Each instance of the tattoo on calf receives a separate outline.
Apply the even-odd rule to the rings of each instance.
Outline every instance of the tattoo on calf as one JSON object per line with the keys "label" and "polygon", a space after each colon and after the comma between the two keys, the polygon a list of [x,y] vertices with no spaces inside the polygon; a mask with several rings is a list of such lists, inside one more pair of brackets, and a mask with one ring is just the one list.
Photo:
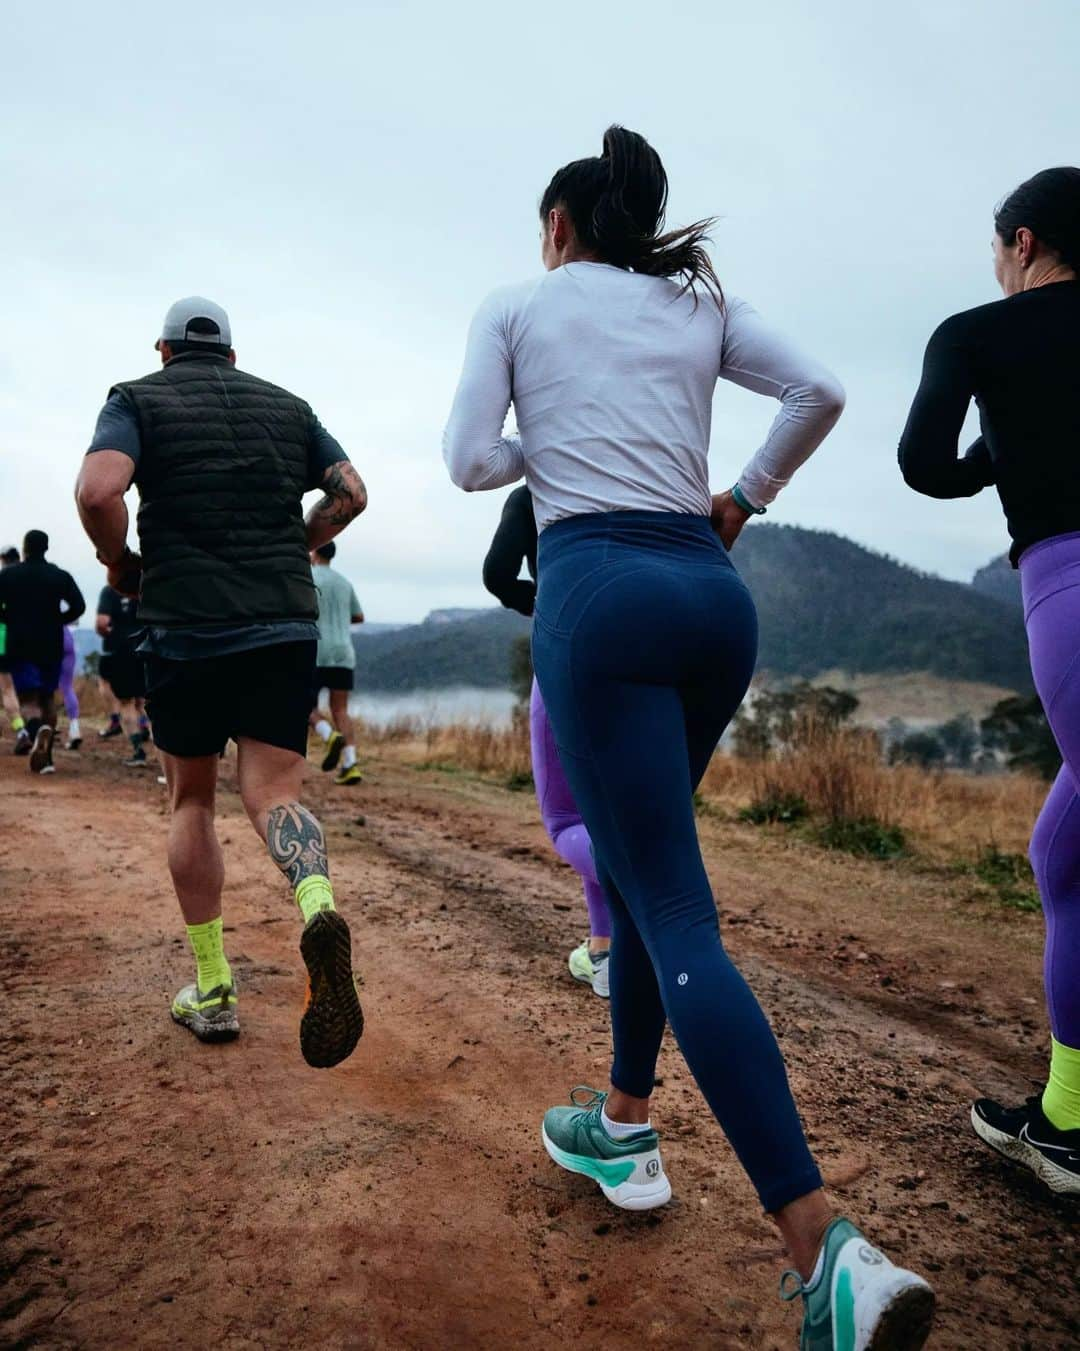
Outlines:
{"label": "tattoo on calf", "polygon": [[314,875],[328,876],[328,860],[325,839],[320,823],[307,809],[296,801],[270,809],[267,830],[267,843],[271,857],[288,879],[293,891],[304,878]]}

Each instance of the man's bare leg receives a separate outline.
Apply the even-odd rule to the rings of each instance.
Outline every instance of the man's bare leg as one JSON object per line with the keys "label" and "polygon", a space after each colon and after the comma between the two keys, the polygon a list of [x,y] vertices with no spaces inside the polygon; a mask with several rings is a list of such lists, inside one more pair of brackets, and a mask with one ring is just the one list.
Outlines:
{"label": "man's bare leg", "polygon": [[350,691],[332,689],[329,693],[330,699],[330,710],[334,727],[343,740],[343,747],[341,753],[341,771],[337,777],[336,782],[344,784],[359,782],[361,777],[357,764],[354,722],[349,713],[348,701]]}
{"label": "man's bare leg", "polygon": [[196,962],[196,983],[181,990],[173,1001],[172,1017],[204,1040],[224,1040],[237,1036],[236,998],[232,973],[224,953],[221,899],[224,880],[224,863],[214,824],[218,759],[214,756],[188,758],[162,754],[171,807],[168,847],[168,865]]}
{"label": "man's bare leg", "polygon": [[238,778],[243,805],[258,834],[265,840],[271,857],[288,881],[305,923],[300,947],[309,975],[308,1001],[300,1028],[301,1049],[308,1063],[319,1068],[337,1064],[351,1054],[363,1030],[363,1019],[351,967],[351,940],[347,924],[336,911],[329,876],[326,842],[320,823],[299,800],[305,763],[304,756],[241,736],[238,745]]}
{"label": "man's bare leg", "polygon": [[0,697],[5,715],[10,723],[12,730],[16,735],[25,728],[25,722],[22,714],[18,697],[16,693],[12,676],[6,672],[0,672]]}

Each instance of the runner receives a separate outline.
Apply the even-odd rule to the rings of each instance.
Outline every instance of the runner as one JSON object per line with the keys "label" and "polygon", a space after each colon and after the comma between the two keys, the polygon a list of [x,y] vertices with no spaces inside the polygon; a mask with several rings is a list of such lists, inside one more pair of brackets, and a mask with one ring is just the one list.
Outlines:
{"label": "runner", "polygon": [[42,530],[29,530],[23,543],[23,561],[0,570],[0,621],[6,625],[5,651],[29,742],[29,769],[34,774],[55,773],[52,755],[56,724],[54,697],[60,681],[64,625],[76,622],[85,610],[85,600],[71,575],[45,560],[50,540]]}
{"label": "runner", "polygon": [[67,749],[74,751],[79,749],[82,741],[79,717],[80,709],[78,698],[74,688],[74,677],[76,661],[76,653],[73,632],[71,626],[65,626],[63,633],[63,654],[60,676],[60,690],[68,720],[68,736]]}
{"label": "runner", "polygon": [[[921,1278],[895,1267],[846,1219],[834,1218],[792,1100],[779,1047],[753,994],[726,955],[696,835],[692,793],[749,683],[757,649],[754,604],[726,554],[751,513],[762,511],[831,429],[842,409],[843,392],[832,377],[769,328],[747,304],[721,293],[703,243],[707,223],[661,235],[668,182],[658,156],[641,136],[612,126],[600,156],[575,162],[558,171],[541,200],[543,278],[493,293],[473,322],[443,449],[453,481],[466,490],[494,489],[526,477],[539,529],[539,583],[533,633],[533,660],[567,778],[591,838],[613,921],[610,979],[614,1057],[610,1092],[573,1093],[572,1106],[551,1108],[544,1118],[542,1141],[556,1163],[594,1178],[614,1204],[635,1210],[663,1204],[671,1195],[648,1112],[666,1013],[692,1072],[785,1240],[797,1269],[781,1283],[786,1298],[804,1297],[803,1347],[918,1348],[927,1336],[934,1296]],[[718,376],[782,400],[765,443],[732,489],[710,498],[707,458],[712,398]],[[506,438],[501,430],[512,400],[522,435]]]}
{"label": "runner", "polygon": [[[327,747],[320,768],[327,773],[342,765],[333,782],[344,787],[362,782],[362,774],[356,762],[355,729],[348,710],[348,698],[354,683],[355,657],[349,626],[364,622],[363,610],[353,588],[344,576],[329,566],[336,553],[336,545],[331,541],[311,552],[312,575],[319,598],[319,638],[310,723]],[[319,695],[324,688],[329,692],[329,714],[319,708]]]}
{"label": "runner", "polygon": [[[598,879],[590,841],[563,772],[537,680],[533,679],[530,698],[530,735],[533,775],[543,824],[557,852],[582,878],[591,936],[571,952],[567,965],[574,978],[589,985],[599,997],[609,998],[608,962],[611,938],[610,915]],[[483,567],[484,585],[505,606],[531,618],[536,594],[537,533],[531,494],[525,485],[509,494]],[[524,562],[530,578],[519,577]]]}
{"label": "runner", "polygon": [[[1045,983],[1052,1035],[1047,1087],[1016,1108],[981,1098],[972,1108],[973,1128],[986,1143],[1032,1170],[1054,1191],[1080,1194],[1080,473],[1080,407],[1075,396],[1080,372],[1080,167],[1045,169],[1021,185],[997,208],[993,241],[995,276],[1006,298],[951,317],[936,330],[927,347],[922,377],[900,445],[899,459],[905,480],[915,490],[936,498],[966,497],[996,484],[1013,543],[1010,558],[1020,572],[1033,679],[1065,762],[1035,826],[1029,850],[1046,917]],[[958,459],[958,440],[972,398],[979,406],[982,436]]]}
{"label": "runner", "polygon": [[[140,769],[150,765],[144,747],[146,735],[141,724],[145,687],[143,660],[137,651],[139,627],[136,598],[122,595],[108,584],[101,591],[97,607],[96,630],[104,642],[99,669],[118,705],[119,722],[131,745],[131,754],[123,763],[127,768]],[[106,731],[98,735],[107,736],[110,732]]]}
{"label": "runner", "polygon": [[[25,726],[10,670],[10,660],[7,654],[7,625],[0,619],[0,698],[5,714],[15,735],[15,755],[29,754],[31,742]],[[0,570],[20,562],[17,548],[11,547],[0,553]]]}
{"label": "runner", "polygon": [[[196,297],[176,302],[167,313],[158,343],[163,369],[111,389],[76,486],[80,516],[116,591],[139,596],[149,709],[173,807],[167,858],[196,961],[196,982],[178,992],[171,1016],[202,1040],[228,1040],[239,1033],[235,982],[223,948],[221,901],[224,863],[213,825],[219,757],[230,737],[237,741],[239,789],[246,811],[292,889],[304,923],[300,949],[309,974],[309,998],[300,1025],[301,1054],[313,1067],[333,1066],[353,1052],[364,1022],[352,973],[350,929],[335,909],[323,830],[300,799],[317,636],[317,602],[307,553],[340,532],[366,506],[365,486],[343,452],[302,399],[236,368],[227,314],[215,303]],[[140,490],[138,529],[142,558],[127,547],[128,512],[123,496],[134,481]],[[324,494],[304,521],[300,502],[305,491],[321,485]]]}

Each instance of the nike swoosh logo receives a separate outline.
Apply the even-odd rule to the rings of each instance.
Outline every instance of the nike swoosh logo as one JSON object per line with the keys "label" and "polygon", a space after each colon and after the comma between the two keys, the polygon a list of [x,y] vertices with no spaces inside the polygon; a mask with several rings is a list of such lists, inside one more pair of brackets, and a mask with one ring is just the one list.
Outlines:
{"label": "nike swoosh logo", "polygon": [[1018,1136],[1019,1140],[1038,1149],[1050,1150],[1070,1155],[1070,1159],[1076,1159],[1071,1146],[1058,1146],[1045,1142],[1036,1141],[1030,1136],[1026,1122]]}

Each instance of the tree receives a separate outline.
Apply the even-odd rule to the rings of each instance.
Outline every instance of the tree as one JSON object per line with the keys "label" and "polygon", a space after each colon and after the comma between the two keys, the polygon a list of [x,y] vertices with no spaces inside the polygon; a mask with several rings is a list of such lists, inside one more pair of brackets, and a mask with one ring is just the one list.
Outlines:
{"label": "tree", "polygon": [[937,735],[950,762],[961,769],[970,767],[979,742],[978,733],[973,719],[970,714],[965,713],[957,716],[937,728]]}
{"label": "tree", "polygon": [[1053,779],[1061,766],[1061,757],[1038,696],[1012,696],[997,703],[979,727],[985,747],[1005,751],[1009,768],[1034,770],[1047,780]]}
{"label": "tree", "polygon": [[771,751],[788,749],[805,742],[822,729],[834,730],[849,721],[859,705],[858,697],[850,692],[827,686],[814,686],[803,682],[785,689],[759,691],[737,716],[733,726],[733,743],[736,756],[749,759],[765,759]]}
{"label": "tree", "polygon": [[889,757],[891,763],[912,764],[927,769],[944,764],[946,757],[945,747],[937,734],[929,729],[910,733],[891,747]]}
{"label": "tree", "polygon": [[101,653],[97,651],[91,651],[86,654],[83,661],[82,674],[89,678],[97,678],[100,673],[100,661]]}

